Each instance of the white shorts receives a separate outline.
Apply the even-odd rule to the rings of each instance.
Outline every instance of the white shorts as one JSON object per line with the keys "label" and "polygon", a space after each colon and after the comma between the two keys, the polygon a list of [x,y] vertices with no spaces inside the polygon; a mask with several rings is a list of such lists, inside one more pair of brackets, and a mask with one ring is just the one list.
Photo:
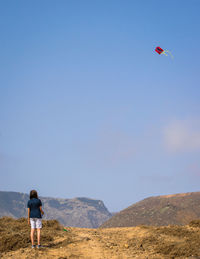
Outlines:
{"label": "white shorts", "polygon": [[40,218],[30,218],[30,222],[32,230],[33,229],[38,228],[42,228],[42,219]]}

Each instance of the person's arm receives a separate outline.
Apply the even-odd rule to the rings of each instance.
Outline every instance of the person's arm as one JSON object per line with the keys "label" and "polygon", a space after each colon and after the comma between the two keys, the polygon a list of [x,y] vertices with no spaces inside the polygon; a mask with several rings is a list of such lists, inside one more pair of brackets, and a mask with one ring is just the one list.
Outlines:
{"label": "person's arm", "polygon": [[44,216],[44,211],[42,209],[42,203],[40,199],[39,200],[39,208],[42,216],[43,214]]}
{"label": "person's arm", "polygon": [[28,223],[30,226],[30,208],[28,208]]}
{"label": "person's arm", "polygon": [[40,206],[40,211],[42,215],[44,215],[44,211],[42,210],[42,206]]}

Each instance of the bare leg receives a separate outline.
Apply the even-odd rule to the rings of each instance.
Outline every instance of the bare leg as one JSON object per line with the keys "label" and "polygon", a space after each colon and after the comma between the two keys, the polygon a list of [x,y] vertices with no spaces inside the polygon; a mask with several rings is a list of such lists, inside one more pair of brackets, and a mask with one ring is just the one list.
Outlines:
{"label": "bare leg", "polygon": [[38,245],[40,245],[40,237],[41,229],[39,228],[37,228],[37,237]]}
{"label": "bare leg", "polygon": [[31,228],[31,236],[30,234],[31,238],[32,245],[34,245],[34,235],[35,229],[33,228]]}

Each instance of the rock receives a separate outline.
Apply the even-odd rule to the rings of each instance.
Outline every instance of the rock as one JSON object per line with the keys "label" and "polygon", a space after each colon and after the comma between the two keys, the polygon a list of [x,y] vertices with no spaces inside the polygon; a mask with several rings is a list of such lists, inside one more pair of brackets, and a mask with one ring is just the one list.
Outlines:
{"label": "rock", "polygon": [[125,248],[129,248],[129,245],[127,244],[124,245]]}

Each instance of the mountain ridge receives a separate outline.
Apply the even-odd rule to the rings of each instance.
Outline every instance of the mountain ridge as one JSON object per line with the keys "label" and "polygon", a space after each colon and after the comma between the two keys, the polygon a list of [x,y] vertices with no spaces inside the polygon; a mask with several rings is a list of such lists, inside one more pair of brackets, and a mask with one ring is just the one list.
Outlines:
{"label": "mountain ridge", "polygon": [[[45,212],[44,219],[54,219],[58,220],[61,224],[66,225],[72,227],[88,227],[95,228],[99,227],[102,223],[111,217],[112,215],[104,205],[103,201],[84,197],[78,197],[71,199],[58,198],[46,197],[38,197],[41,199],[43,206]],[[15,218],[27,217],[27,202],[29,199],[29,195],[25,193],[17,192],[12,192],[0,191],[0,217],[7,216]]]}

